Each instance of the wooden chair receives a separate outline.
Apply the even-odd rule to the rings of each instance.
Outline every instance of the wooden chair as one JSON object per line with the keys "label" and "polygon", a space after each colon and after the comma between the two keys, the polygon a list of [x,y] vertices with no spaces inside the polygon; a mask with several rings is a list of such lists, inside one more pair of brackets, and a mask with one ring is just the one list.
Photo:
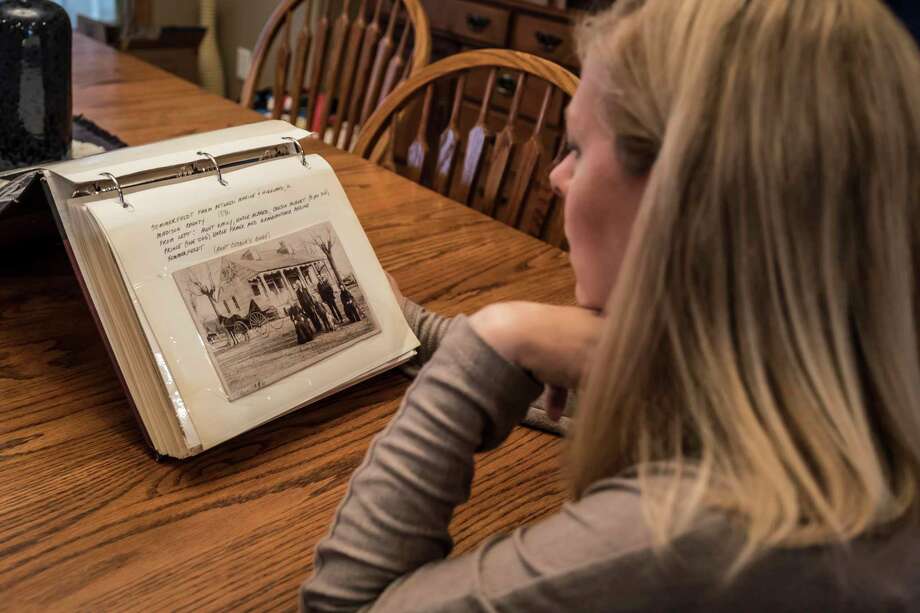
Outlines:
{"label": "wooden chair", "polygon": [[[395,86],[429,62],[431,51],[431,36],[428,20],[419,0],[341,0],[341,11],[329,0],[282,0],[261,32],[254,53],[253,63],[243,86],[240,103],[247,108],[251,106],[271,49],[276,48],[273,78],[273,119],[285,117],[294,124],[305,109],[306,127],[340,148],[349,149],[358,128]],[[294,17],[299,8],[303,18]],[[292,37],[296,27],[296,42]],[[295,26],[295,18],[302,24]]]}
{"label": "wooden chair", "polygon": [[[377,163],[384,154],[395,160],[400,174],[554,245],[565,248],[562,204],[549,185],[548,172],[564,151],[563,110],[566,100],[574,94],[579,79],[561,66],[529,54],[509,50],[487,49],[457,54],[423,68],[397,87],[363,125],[354,152]],[[387,140],[395,123],[401,123],[398,132],[408,134],[403,143],[392,138],[385,153],[379,144]]]}

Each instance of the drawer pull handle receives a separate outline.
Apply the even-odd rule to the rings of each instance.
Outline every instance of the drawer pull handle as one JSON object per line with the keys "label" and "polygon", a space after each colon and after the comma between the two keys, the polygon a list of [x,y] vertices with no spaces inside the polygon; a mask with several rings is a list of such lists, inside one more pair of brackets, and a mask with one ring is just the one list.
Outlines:
{"label": "drawer pull handle", "polygon": [[496,91],[501,95],[509,97],[514,95],[516,88],[516,81],[513,75],[509,73],[501,73],[496,80]]}
{"label": "drawer pull handle", "polygon": [[466,19],[467,24],[472,31],[479,33],[486,29],[491,23],[491,19],[485,16],[477,14],[467,14]]}
{"label": "drawer pull handle", "polygon": [[563,41],[563,39],[557,36],[536,30],[535,35],[537,43],[544,52],[551,53],[555,51],[560,46]]}

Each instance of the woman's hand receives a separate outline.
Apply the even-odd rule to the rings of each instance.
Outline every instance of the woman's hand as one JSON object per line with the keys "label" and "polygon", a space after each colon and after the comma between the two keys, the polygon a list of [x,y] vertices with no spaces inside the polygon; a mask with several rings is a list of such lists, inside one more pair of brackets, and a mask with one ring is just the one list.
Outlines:
{"label": "woman's hand", "polygon": [[402,307],[404,301],[406,300],[397,282],[393,276],[388,272],[384,271],[389,282],[392,291],[401,307]]}
{"label": "woman's hand", "polygon": [[560,417],[565,406],[566,390],[575,389],[585,373],[601,334],[603,318],[598,312],[579,307],[564,307],[525,302],[510,302],[491,305],[477,312],[469,320],[477,334],[505,359],[531,372],[533,376],[548,386],[547,413],[553,420]]}

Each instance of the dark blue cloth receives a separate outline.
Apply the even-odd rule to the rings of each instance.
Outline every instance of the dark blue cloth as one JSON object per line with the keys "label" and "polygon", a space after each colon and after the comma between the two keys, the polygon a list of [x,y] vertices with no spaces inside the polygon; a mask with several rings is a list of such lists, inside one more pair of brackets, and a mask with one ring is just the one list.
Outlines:
{"label": "dark blue cloth", "polygon": [[920,45],[920,0],[886,0],[886,2],[891,9],[904,23],[913,35]]}

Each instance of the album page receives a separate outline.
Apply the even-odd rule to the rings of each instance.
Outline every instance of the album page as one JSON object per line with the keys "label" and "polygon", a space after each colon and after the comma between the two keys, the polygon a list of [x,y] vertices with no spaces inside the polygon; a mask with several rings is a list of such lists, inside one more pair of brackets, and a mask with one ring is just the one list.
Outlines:
{"label": "album page", "polygon": [[306,167],[298,156],[285,157],[222,173],[223,183],[214,174],[130,194],[127,208],[113,198],[85,205],[108,240],[176,411],[187,413],[204,450],[409,356],[419,344],[407,325],[385,275],[335,173],[322,157],[306,156]]}

